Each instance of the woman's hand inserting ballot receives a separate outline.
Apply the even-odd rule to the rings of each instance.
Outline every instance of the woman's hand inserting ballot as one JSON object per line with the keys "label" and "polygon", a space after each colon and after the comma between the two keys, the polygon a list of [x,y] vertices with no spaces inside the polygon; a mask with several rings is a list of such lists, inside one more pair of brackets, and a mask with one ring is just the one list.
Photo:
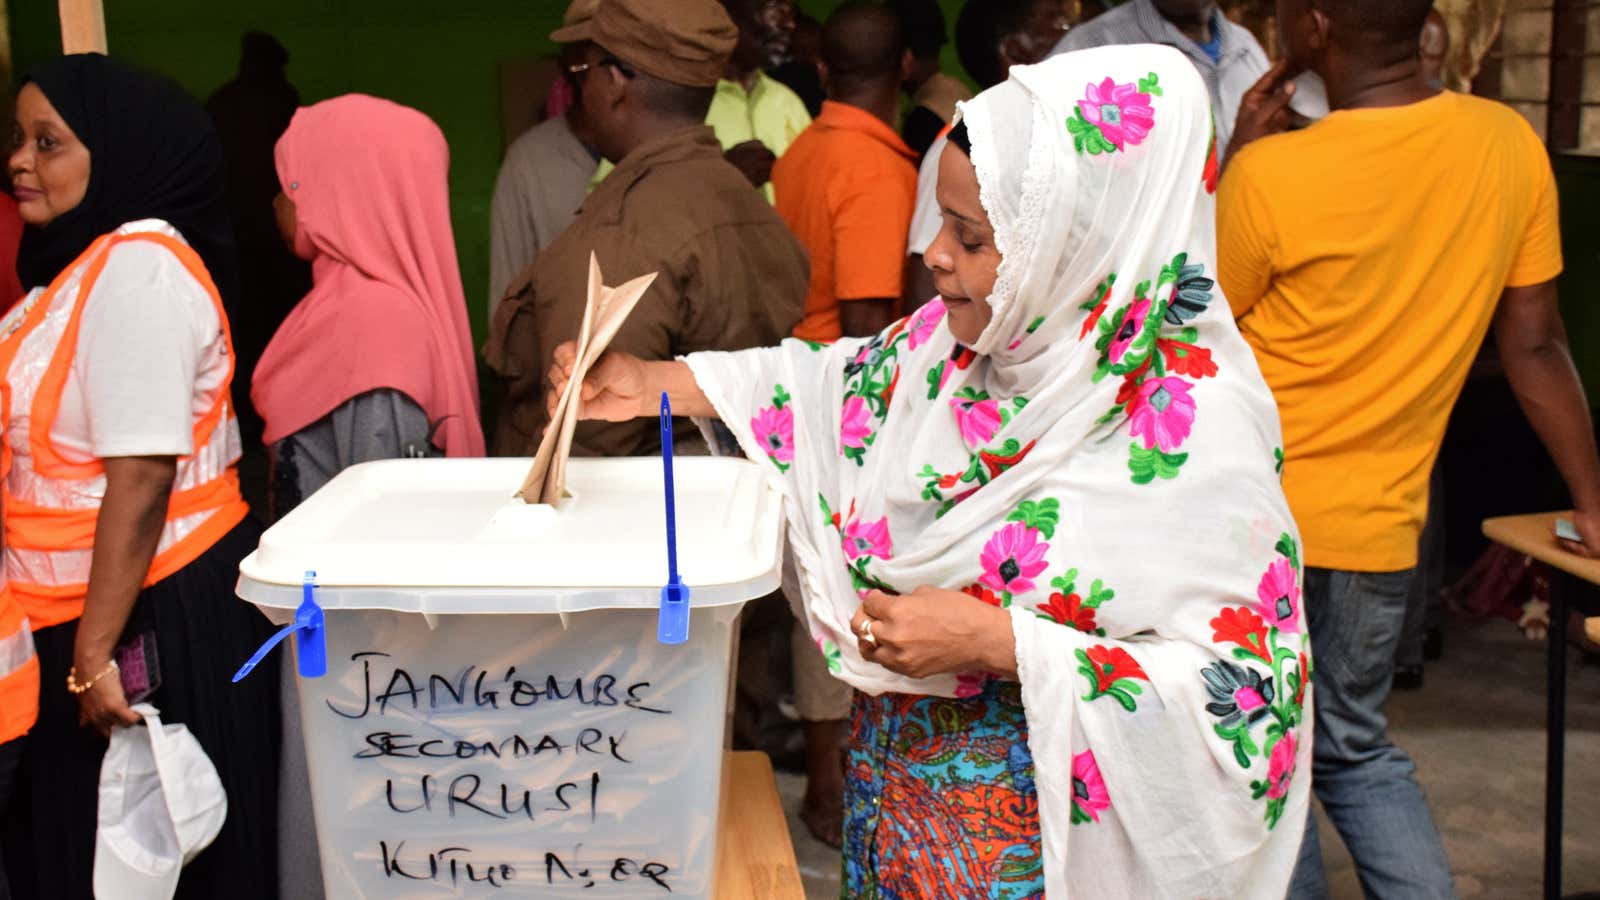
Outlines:
{"label": "woman's hand inserting ballot", "polygon": [[[689,367],[678,361],[646,361],[627,353],[613,351],[602,354],[585,375],[579,396],[581,419],[622,421],[658,415],[660,405],[660,392],[667,391],[676,415],[715,418],[716,411],[699,388]],[[570,341],[556,347],[548,377],[551,387],[546,399],[548,412],[552,414],[577,365],[577,347]]]}
{"label": "woman's hand inserting ballot", "polygon": [[923,586],[906,595],[893,595],[871,590],[850,622],[863,658],[907,677],[922,678],[943,674],[981,671],[1016,680],[1017,668],[1010,613],[961,592]]}
{"label": "woman's hand inserting ballot", "polygon": [[[609,421],[625,421],[648,414],[641,404],[647,392],[643,362],[635,356],[618,352],[607,352],[602,355],[586,375],[579,394],[582,418]],[[577,365],[577,349],[575,343],[569,341],[556,348],[549,376],[552,389],[547,396],[547,411],[553,414],[560,396],[564,393]]]}

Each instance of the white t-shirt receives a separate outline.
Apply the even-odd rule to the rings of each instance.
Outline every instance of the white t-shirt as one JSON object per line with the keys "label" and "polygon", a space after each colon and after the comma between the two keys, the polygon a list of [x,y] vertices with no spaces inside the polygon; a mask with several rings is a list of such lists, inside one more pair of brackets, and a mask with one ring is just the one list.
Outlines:
{"label": "white t-shirt", "polygon": [[[230,360],[218,310],[207,292],[172,252],[154,242],[134,241],[115,245],[84,306],[72,370],[65,383],[52,438],[65,457],[74,461],[129,456],[184,456],[192,452],[195,420],[205,414],[228,371]],[[139,223],[138,230],[158,231],[174,236],[178,233],[163,223]]]}

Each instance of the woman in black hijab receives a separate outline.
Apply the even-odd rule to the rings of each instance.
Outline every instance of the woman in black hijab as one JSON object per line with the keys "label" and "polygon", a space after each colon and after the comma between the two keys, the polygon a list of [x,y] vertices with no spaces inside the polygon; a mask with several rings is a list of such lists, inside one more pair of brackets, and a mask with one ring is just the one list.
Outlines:
{"label": "woman in black hijab", "polygon": [[61,58],[25,76],[23,86],[36,85],[89,152],[92,160],[87,189],[80,204],[41,225],[29,224],[19,249],[18,272],[24,291],[46,286],[97,238],[128,222],[155,217],[172,224],[198,253],[227,302],[238,285],[234,240],[224,204],[224,172],[221,145],[205,111],[175,84],[99,54],[76,54]]}
{"label": "woman in black hijab", "polygon": [[[28,295],[0,323],[0,437],[12,452],[4,481],[4,577],[32,625],[40,668],[39,716],[24,748],[4,837],[5,868],[18,898],[168,895],[174,877],[177,897],[275,898],[278,681],[271,672],[231,687],[227,676],[272,630],[257,612],[232,596],[238,564],[260,537],[237,486],[240,439],[229,392],[234,359],[223,301],[236,287],[235,253],[223,202],[222,155],[208,116],[177,86],[100,55],[63,56],[23,79],[9,170],[25,227],[17,270]],[[133,702],[154,705],[165,723],[187,725],[217,770],[230,812],[209,845],[176,874],[138,873],[140,860],[96,842],[101,761],[111,732],[143,722]]]}

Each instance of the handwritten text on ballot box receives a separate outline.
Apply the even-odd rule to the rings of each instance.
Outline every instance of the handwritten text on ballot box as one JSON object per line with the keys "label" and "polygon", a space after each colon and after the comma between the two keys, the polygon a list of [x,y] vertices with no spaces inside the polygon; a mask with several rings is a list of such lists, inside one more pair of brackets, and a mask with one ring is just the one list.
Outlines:
{"label": "handwritten text on ballot box", "polygon": [[571,500],[546,527],[504,522],[505,469],[514,481],[518,461],[407,461],[353,469],[279,524],[242,568],[240,594],[280,618],[299,600],[293,572],[314,565],[326,621],[328,675],[298,681],[324,878],[330,898],[541,896],[710,897],[713,886],[731,631],[742,601],[772,590],[778,577],[778,501],[763,471],[746,463],[696,458],[679,462],[680,556],[695,602],[688,643],[667,647],[656,642],[656,607],[665,566],[658,496],[659,460],[572,461]]}

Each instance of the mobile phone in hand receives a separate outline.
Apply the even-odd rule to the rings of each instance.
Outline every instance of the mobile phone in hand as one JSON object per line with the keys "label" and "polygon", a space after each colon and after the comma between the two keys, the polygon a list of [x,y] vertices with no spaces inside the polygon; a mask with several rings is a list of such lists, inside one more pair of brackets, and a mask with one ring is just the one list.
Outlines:
{"label": "mobile phone in hand", "polygon": [[140,633],[117,647],[114,654],[126,700],[130,705],[150,698],[160,687],[161,679],[154,632]]}
{"label": "mobile phone in hand", "polygon": [[1559,518],[1555,521],[1555,533],[1558,538],[1576,543],[1582,543],[1582,539],[1571,519]]}

